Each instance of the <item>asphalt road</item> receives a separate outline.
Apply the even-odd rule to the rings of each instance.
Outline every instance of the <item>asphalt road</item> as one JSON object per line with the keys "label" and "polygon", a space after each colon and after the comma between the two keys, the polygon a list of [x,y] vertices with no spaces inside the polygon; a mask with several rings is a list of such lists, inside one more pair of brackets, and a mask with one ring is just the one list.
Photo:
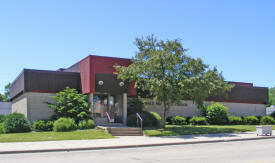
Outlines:
{"label": "asphalt road", "polygon": [[228,162],[241,163],[275,163],[275,139],[270,139],[266,140],[246,141],[217,143],[197,144],[167,146],[166,146],[120,149],[97,150],[85,151],[63,152],[35,153],[21,154],[10,154],[0,155],[0,163],[95,163],[99,162],[110,163],[125,163],[146,162],[150,163],[155,162],[162,162],[173,163],[177,162],[196,163],[224,163]]}

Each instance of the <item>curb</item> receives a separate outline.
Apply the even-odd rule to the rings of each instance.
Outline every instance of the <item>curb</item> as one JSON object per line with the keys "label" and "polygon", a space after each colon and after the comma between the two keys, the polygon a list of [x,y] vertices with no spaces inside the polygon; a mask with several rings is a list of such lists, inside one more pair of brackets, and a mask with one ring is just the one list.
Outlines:
{"label": "curb", "polygon": [[214,140],[196,141],[183,142],[169,143],[162,143],[150,144],[132,145],[113,146],[101,147],[93,147],[75,148],[69,148],[51,149],[32,150],[27,150],[9,151],[0,151],[0,154],[10,154],[29,153],[33,153],[52,152],[67,152],[74,151],[93,150],[99,150],[110,149],[129,148],[147,147],[160,146],[178,145],[197,144],[213,143],[224,142],[228,142],[241,141],[258,140],[271,139],[275,139],[275,136],[270,136],[268,137],[263,137],[245,138],[230,139],[224,140]]}

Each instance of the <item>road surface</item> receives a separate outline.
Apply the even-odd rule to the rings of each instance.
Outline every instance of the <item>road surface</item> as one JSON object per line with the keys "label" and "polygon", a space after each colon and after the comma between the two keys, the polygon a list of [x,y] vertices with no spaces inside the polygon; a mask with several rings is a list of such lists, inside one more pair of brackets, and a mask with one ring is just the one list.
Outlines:
{"label": "road surface", "polygon": [[153,147],[133,148],[96,150],[84,151],[62,152],[35,153],[21,154],[10,154],[0,155],[0,163],[102,163],[125,163],[146,162],[150,163],[157,162],[161,162],[174,163],[178,162],[183,163],[183,162],[190,163],[224,163],[228,162],[239,163],[275,163],[275,139],[270,139],[266,140],[245,141],[231,142],[216,143],[196,144]]}

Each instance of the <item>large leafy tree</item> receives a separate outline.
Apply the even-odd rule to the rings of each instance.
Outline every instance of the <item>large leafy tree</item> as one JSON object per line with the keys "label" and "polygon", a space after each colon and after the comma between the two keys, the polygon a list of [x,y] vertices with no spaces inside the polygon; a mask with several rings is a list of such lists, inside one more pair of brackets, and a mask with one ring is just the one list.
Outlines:
{"label": "large leafy tree", "polygon": [[58,92],[56,95],[51,97],[53,99],[53,103],[49,102],[47,102],[47,103],[49,107],[54,109],[54,112],[53,119],[57,119],[63,117],[73,118],[77,123],[82,120],[86,120],[91,118],[91,116],[89,110],[89,104],[87,101],[87,96],[85,95],[79,94],[76,89],[72,89],[68,87],[67,87],[62,91]]}
{"label": "large leafy tree", "polygon": [[191,99],[196,103],[199,108],[203,108],[203,101],[210,96],[222,95],[231,89],[232,85],[227,84],[223,79],[222,74],[218,72],[216,68],[209,68],[209,66],[203,63],[201,58],[195,59],[185,54],[188,49],[184,49],[180,40],[165,40],[167,41],[159,40],[153,36],[149,36],[145,38],[136,38],[135,43],[138,49],[136,56],[132,60],[133,63],[127,67],[116,65],[115,67],[118,72],[118,78],[127,81],[135,81],[135,87],[147,92],[153,99],[162,103],[163,110],[162,119],[162,127],[165,127],[165,119],[171,105],[179,102],[183,99]]}
{"label": "large leafy tree", "polygon": [[5,102],[11,101],[10,100],[9,91],[10,93],[9,89],[10,87],[10,83],[9,83],[6,85],[5,86],[4,94],[0,94],[0,101]]}

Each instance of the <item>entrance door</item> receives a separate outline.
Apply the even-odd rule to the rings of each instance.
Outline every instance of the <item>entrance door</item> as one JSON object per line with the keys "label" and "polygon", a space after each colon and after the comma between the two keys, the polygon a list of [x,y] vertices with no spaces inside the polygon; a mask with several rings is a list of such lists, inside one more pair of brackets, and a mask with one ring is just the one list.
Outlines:
{"label": "entrance door", "polygon": [[93,111],[94,117],[98,119],[99,118],[107,118],[106,113],[107,111],[110,116],[110,118],[114,120],[115,123],[122,123],[123,114],[122,95],[115,95],[115,96],[107,94],[95,94],[93,97],[93,104],[94,102]]}

